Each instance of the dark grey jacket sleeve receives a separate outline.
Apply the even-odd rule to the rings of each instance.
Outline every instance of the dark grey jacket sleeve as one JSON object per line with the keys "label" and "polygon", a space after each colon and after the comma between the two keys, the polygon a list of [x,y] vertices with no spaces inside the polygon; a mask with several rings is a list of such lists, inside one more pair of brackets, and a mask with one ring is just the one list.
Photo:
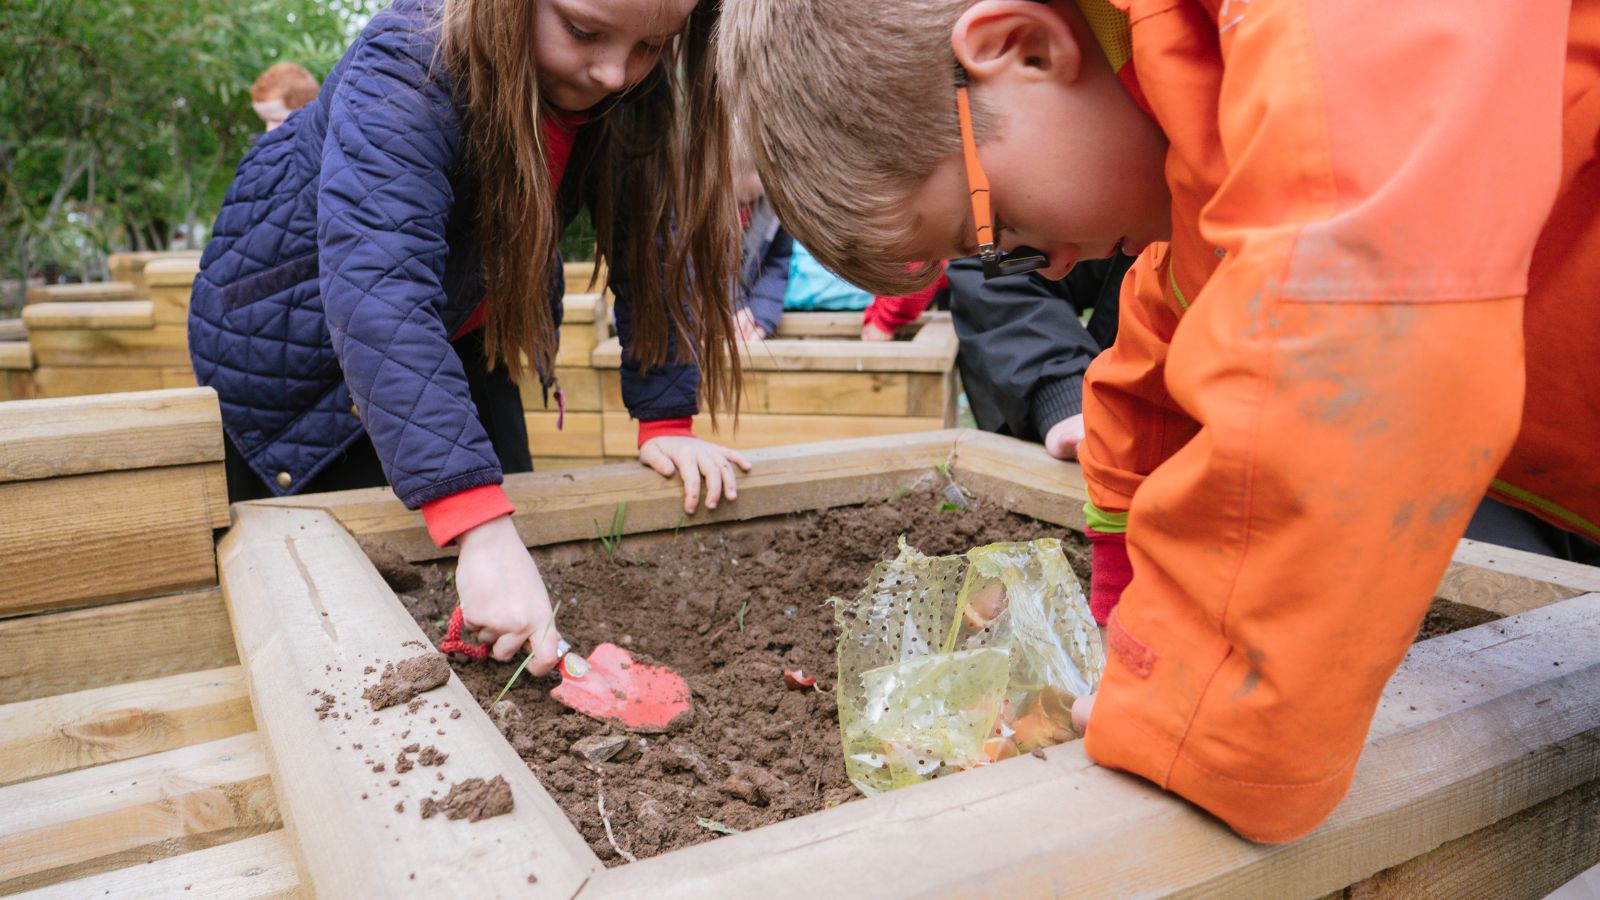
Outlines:
{"label": "dark grey jacket sleeve", "polygon": [[[951,311],[960,346],[958,364],[978,427],[1030,440],[1039,440],[1057,423],[1082,411],[1082,377],[1093,358],[1115,338],[1116,297],[1127,259],[1081,264],[1065,279],[1053,282],[1034,274],[985,281],[977,258],[950,261]],[[1095,310],[1089,326],[1082,324],[1081,313]]]}

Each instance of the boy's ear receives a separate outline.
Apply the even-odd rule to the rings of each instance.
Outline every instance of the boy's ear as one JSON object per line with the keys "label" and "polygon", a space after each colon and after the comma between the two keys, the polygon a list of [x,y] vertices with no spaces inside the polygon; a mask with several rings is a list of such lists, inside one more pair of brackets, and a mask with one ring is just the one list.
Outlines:
{"label": "boy's ear", "polygon": [[1064,19],[1051,5],[1030,0],[981,0],[969,8],[953,26],[951,40],[956,59],[974,81],[982,81],[1003,73],[1034,79],[1042,78],[1070,82],[1078,78],[1082,62],[1082,51],[1075,36]]}

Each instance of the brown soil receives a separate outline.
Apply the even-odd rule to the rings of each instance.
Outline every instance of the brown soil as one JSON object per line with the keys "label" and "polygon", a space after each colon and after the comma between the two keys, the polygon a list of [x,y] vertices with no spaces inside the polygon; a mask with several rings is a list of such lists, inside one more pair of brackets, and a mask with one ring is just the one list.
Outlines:
{"label": "brown soil", "polygon": [[[690,530],[651,541],[627,537],[613,558],[595,541],[574,552],[534,550],[553,600],[562,603],[557,618],[561,633],[580,652],[607,640],[625,647],[640,661],[667,665],[687,679],[695,711],[668,735],[633,735],[565,709],[548,695],[554,679],[521,679],[493,714],[505,734],[601,858],[611,865],[624,861],[607,837],[598,802],[602,798],[617,846],[641,858],[717,837],[717,829],[749,830],[857,798],[844,772],[832,686],[837,633],[827,598],[859,593],[874,563],[894,556],[899,535],[927,554],[951,554],[994,541],[1061,537],[1086,586],[1088,552],[1080,538],[975,499],[968,511],[941,510],[942,493],[922,490],[886,503],[791,516],[776,528]],[[423,571],[427,587],[401,597],[429,637],[438,642],[456,599],[446,566]],[[451,663],[474,696],[487,705],[499,693],[516,666],[451,657]],[[797,669],[817,679],[813,689],[789,688],[782,673]]]}
{"label": "brown soil", "polygon": [[1421,641],[1469,628],[1502,618],[1498,613],[1440,598],[1435,598],[1414,641]]}

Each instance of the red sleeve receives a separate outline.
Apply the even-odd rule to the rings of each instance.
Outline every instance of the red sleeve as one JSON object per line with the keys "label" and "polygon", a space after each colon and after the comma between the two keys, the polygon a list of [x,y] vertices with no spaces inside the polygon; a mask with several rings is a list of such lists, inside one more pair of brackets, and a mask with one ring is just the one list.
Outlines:
{"label": "red sleeve", "polygon": [[515,511],[501,485],[493,484],[475,487],[423,504],[422,511],[430,536],[438,546],[445,547],[466,531],[502,515],[508,515]]}
{"label": "red sleeve", "polygon": [[899,296],[877,296],[864,313],[864,324],[871,324],[886,332],[893,332],[900,327],[913,321],[925,311],[938,291],[949,286],[948,276],[942,273],[938,280],[929,286],[911,294]]}
{"label": "red sleeve", "polygon": [[654,438],[672,436],[693,437],[693,421],[691,417],[645,421],[639,422],[638,439],[638,446],[642,447],[646,442]]}

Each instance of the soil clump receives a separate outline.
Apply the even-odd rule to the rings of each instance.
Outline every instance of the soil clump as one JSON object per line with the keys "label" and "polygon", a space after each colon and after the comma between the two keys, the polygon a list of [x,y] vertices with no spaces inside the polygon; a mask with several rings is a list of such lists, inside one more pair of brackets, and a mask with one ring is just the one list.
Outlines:
{"label": "soil clump", "polygon": [[[441,653],[426,653],[386,665],[378,681],[364,690],[362,696],[369,701],[374,711],[410,702],[419,694],[444,684],[449,678],[451,668]],[[417,711],[414,706],[410,711]]]}

